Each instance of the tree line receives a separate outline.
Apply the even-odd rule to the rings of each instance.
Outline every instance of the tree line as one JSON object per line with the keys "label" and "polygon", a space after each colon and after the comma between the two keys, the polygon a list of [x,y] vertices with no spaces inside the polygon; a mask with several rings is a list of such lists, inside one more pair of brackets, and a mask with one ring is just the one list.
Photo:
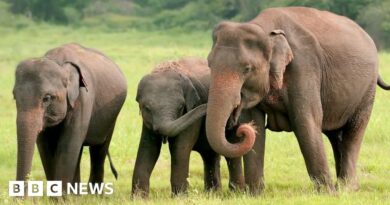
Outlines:
{"label": "tree line", "polygon": [[365,30],[369,32],[379,47],[384,48],[390,48],[390,0],[6,0],[9,4],[11,13],[24,15],[37,21],[46,21],[56,23],[67,24],[82,23],[83,19],[90,18],[97,16],[103,16],[110,13],[123,16],[134,17],[139,23],[135,22],[131,24],[132,26],[158,29],[180,28],[191,30],[210,29],[218,22],[225,19],[237,21],[245,21],[254,17],[263,9],[271,7],[290,6],[306,6],[331,11],[338,14],[346,16],[360,24]]}

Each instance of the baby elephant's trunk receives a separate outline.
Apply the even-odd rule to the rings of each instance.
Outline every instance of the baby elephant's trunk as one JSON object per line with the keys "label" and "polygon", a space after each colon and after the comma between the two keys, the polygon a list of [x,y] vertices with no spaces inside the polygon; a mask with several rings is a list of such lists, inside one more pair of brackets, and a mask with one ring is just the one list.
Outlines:
{"label": "baby elephant's trunk", "polygon": [[176,136],[187,128],[192,124],[198,120],[206,115],[207,109],[207,104],[203,104],[195,108],[179,118],[173,121],[167,122],[162,123],[162,124],[158,129],[159,133],[163,135],[171,137],[175,137]]}

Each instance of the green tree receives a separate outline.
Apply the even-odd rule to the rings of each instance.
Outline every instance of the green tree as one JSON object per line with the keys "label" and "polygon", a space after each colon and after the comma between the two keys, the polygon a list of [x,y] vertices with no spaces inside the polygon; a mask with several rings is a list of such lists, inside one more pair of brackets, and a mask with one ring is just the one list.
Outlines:
{"label": "green tree", "polygon": [[338,14],[346,16],[354,20],[358,17],[360,11],[361,11],[369,5],[375,1],[372,0],[333,0],[329,2],[329,9],[334,12]]}
{"label": "green tree", "polygon": [[390,1],[382,1],[384,2],[379,2],[368,5],[365,9],[360,12],[357,18],[357,22],[367,31],[374,40],[378,48],[390,48]]}
{"label": "green tree", "polygon": [[[83,8],[92,0],[7,0],[10,5],[10,9],[12,13],[18,14],[22,14],[36,20],[40,20],[47,21],[63,23],[68,23],[70,18],[73,16],[68,16],[66,11],[69,11],[69,7],[82,13]],[[76,12],[73,12],[72,15]]]}

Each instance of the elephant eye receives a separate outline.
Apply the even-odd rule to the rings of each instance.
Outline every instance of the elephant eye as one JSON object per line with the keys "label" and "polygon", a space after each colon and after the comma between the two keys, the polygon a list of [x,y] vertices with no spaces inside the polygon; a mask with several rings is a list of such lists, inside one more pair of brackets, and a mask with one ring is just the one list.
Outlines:
{"label": "elephant eye", "polygon": [[55,97],[49,94],[47,94],[43,97],[42,101],[45,103],[47,103],[53,100],[54,98]]}
{"label": "elephant eye", "polygon": [[149,112],[147,113],[151,112],[151,110],[149,106],[145,105],[143,107],[144,111]]}
{"label": "elephant eye", "polygon": [[251,72],[252,68],[252,66],[250,65],[246,65],[243,70],[243,74],[249,74],[247,73]]}
{"label": "elephant eye", "polygon": [[181,105],[179,108],[179,111],[182,115],[184,110],[185,105]]}

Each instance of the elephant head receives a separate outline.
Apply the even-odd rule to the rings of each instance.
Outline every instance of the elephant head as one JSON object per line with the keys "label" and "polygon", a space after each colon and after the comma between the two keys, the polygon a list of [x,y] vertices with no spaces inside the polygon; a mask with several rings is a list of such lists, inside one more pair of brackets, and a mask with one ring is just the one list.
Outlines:
{"label": "elephant head", "polygon": [[293,54],[285,35],[282,30],[275,30],[268,33],[263,30],[260,26],[252,23],[244,23],[222,22],[213,30],[213,45],[208,57],[208,61],[211,72],[211,77],[206,122],[206,126],[207,136],[210,144],[215,151],[225,156],[232,157],[236,157],[244,154],[249,151],[253,144],[255,136],[255,130],[248,126],[240,126],[237,135],[244,135],[243,142],[236,144],[230,144],[225,137],[225,127],[229,118],[236,122],[242,109],[250,108],[256,105],[266,96],[270,89],[281,89],[283,86],[283,75],[287,65],[292,61]]}
{"label": "elephant head", "polygon": [[75,62],[65,62],[61,64],[46,57],[26,60],[20,63],[17,67],[15,75],[15,83],[13,91],[14,99],[16,100],[17,116],[17,180],[25,180],[31,169],[32,160],[34,152],[34,148],[37,138],[46,128],[60,125],[65,120],[67,115],[77,102],[80,86],[85,86],[81,69]]}
{"label": "elephant head", "polygon": [[140,82],[138,86],[138,90],[136,99],[139,104],[140,111],[143,119],[143,122],[147,128],[165,136],[173,137],[177,135],[206,114],[206,104],[201,105],[202,101],[206,101],[207,93],[199,82],[194,78],[186,76],[175,71],[160,71],[162,72],[153,73],[146,75]]}

